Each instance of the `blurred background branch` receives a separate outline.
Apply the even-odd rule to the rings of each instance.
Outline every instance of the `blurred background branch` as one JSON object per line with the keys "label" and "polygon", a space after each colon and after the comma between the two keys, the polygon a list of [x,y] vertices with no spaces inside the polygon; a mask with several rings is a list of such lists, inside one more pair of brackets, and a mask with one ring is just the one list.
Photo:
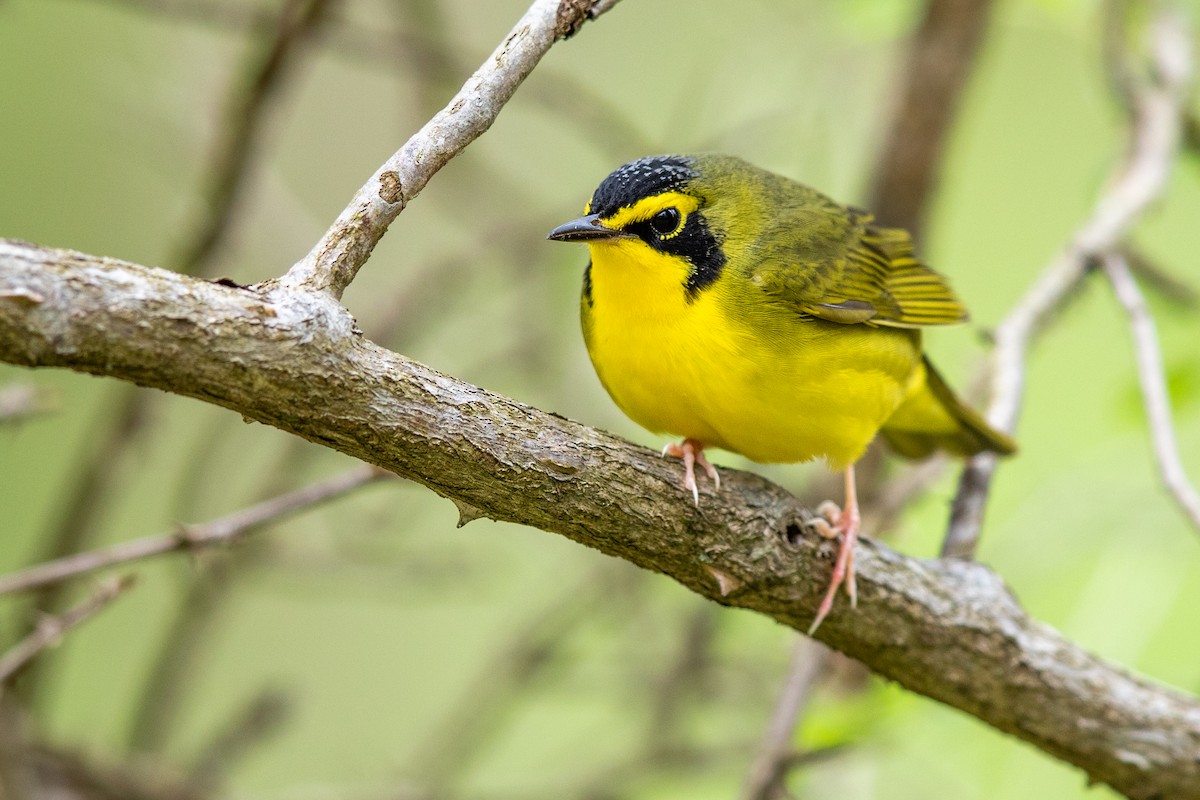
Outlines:
{"label": "blurred background branch", "polygon": [[[919,247],[923,246],[926,223],[933,200],[937,195],[947,144],[958,117],[962,94],[977,68],[992,12],[992,0],[929,0],[923,4],[920,19],[905,48],[901,70],[872,174],[866,205],[882,224],[909,229]],[[751,761],[742,795],[750,800],[766,800],[788,796],[785,787],[789,769],[801,763],[792,742],[813,688],[828,673],[833,663],[824,647],[798,642],[760,748]],[[885,478],[884,446],[876,441],[856,468],[863,477],[864,529],[879,537],[892,530],[903,510],[931,489],[947,470],[948,460],[939,456]],[[807,487],[802,497],[812,506],[836,494],[838,476],[831,474]]]}
{"label": "blurred background branch", "polygon": [[1153,317],[1124,257],[1115,251],[1103,256],[1102,265],[1116,296],[1128,316],[1153,451],[1164,486],[1194,528],[1200,533],[1200,496],[1188,478],[1180,456],[1172,418],[1164,367]]}
{"label": "blurred background branch", "polygon": [[203,176],[201,211],[194,220],[192,232],[184,237],[180,251],[168,262],[175,270],[188,274],[207,275],[212,261],[222,243],[234,228],[235,213],[247,183],[255,175],[252,162],[264,132],[267,114],[297,65],[302,62],[302,47],[317,38],[329,19],[338,0],[285,0],[266,41],[252,44],[245,62],[232,80],[222,122],[217,128],[219,139],[214,146]]}
{"label": "blurred background branch", "polygon": [[[1117,82],[1130,107],[1127,151],[1114,169],[1089,218],[994,332],[992,396],[985,416],[999,429],[1014,433],[1019,416],[1026,375],[1025,357],[1032,339],[1051,320],[1090,269],[1122,244],[1141,215],[1164,192],[1177,151],[1191,73],[1191,44],[1173,8],[1157,9],[1146,29],[1148,55],[1144,78],[1130,78],[1132,57],[1120,55]],[[972,457],[962,472],[941,555],[958,558],[971,558],[977,546],[990,485],[999,460],[993,453]],[[1109,4],[1109,13],[1124,14],[1129,4],[1118,2]]]}
{"label": "blurred background branch", "polygon": [[794,744],[795,730],[803,715],[812,693],[814,684],[827,666],[830,653],[822,644],[807,638],[798,638],[793,648],[791,664],[773,715],[757,754],[750,766],[743,794],[744,800],[775,800],[788,796],[785,787],[788,769],[795,765],[796,748]]}
{"label": "blurred background branch", "polygon": [[[206,186],[193,230],[169,261],[180,273],[207,275],[209,261],[230,230],[235,207],[247,181],[254,175],[251,160],[260,137],[269,100],[279,93],[290,72],[298,44],[311,36],[325,19],[332,0],[285,0],[279,13],[269,18],[269,41],[264,45],[252,44],[246,63],[234,74],[223,124],[217,129],[221,139],[215,147],[202,176]],[[129,385],[116,388],[111,406],[94,424],[103,433],[64,501],[55,529],[46,537],[42,557],[45,561],[77,553],[93,537],[100,507],[108,501],[115,486],[120,485],[115,467],[124,461],[126,453],[137,448],[153,421],[155,396]],[[61,604],[61,591],[51,583],[32,601],[31,612],[52,611]],[[36,673],[26,678],[21,690],[33,702],[42,690],[44,677]],[[172,13],[176,13],[184,4],[174,4]]]}
{"label": "blurred background branch", "polygon": [[132,586],[133,580],[128,577],[105,579],[87,599],[58,616],[45,615],[38,619],[35,630],[0,656],[0,697],[6,684],[39,655],[45,649],[56,646],[66,634],[98,613]]}
{"label": "blurred background branch", "polygon": [[992,0],[929,0],[925,5],[921,21],[907,50],[906,62],[898,90],[893,94],[895,107],[872,179],[867,206],[882,224],[909,230],[919,244],[922,240],[930,200],[934,194],[943,161],[943,153],[963,91],[973,73],[992,10]]}
{"label": "blurred background branch", "polygon": [[324,502],[337,498],[355,489],[386,477],[391,477],[389,473],[364,465],[327,480],[246,508],[229,515],[205,523],[180,525],[177,531],[129,541],[100,550],[86,551],[9,574],[0,576],[0,594],[28,591],[82,576],[100,570],[176,551],[193,553],[207,547],[232,544],[246,535]]}

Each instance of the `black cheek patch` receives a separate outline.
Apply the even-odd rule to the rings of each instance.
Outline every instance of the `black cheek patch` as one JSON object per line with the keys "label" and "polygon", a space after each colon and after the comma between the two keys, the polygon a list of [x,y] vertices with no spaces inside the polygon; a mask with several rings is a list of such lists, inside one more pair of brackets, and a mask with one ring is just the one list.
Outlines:
{"label": "black cheek patch", "polygon": [[692,267],[685,285],[686,294],[689,303],[695,300],[699,293],[716,281],[722,273],[726,260],[721,244],[708,226],[703,216],[697,212],[693,212],[688,217],[680,233],[660,243],[660,249],[687,259]]}

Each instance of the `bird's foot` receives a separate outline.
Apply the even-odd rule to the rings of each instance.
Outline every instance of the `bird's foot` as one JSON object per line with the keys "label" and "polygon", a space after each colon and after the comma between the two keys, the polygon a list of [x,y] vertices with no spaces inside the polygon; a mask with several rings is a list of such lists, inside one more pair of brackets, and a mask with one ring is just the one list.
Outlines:
{"label": "bird's foot", "polygon": [[812,527],[824,538],[842,537],[830,582],[813,622],[808,631],[809,636],[815,633],[831,609],[839,587],[845,584],[852,608],[857,606],[857,599],[854,560],[854,551],[861,520],[856,503],[848,503],[845,511],[829,500],[818,505],[817,511],[820,516],[811,522]]}
{"label": "bird's foot", "polygon": [[682,459],[685,466],[684,487],[691,491],[695,504],[699,506],[699,497],[698,488],[695,476],[695,467],[698,463],[712,482],[715,490],[720,490],[720,479],[717,470],[703,455],[703,444],[697,440],[689,438],[678,444],[672,443],[665,446],[662,452],[662,456],[670,456]]}

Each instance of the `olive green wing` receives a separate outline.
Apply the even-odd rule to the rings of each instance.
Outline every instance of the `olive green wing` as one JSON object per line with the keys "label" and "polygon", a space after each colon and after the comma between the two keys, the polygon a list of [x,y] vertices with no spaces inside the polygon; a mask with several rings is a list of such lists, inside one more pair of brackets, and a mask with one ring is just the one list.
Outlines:
{"label": "olive green wing", "polygon": [[918,327],[958,323],[967,320],[967,311],[943,278],[916,258],[910,236],[905,230],[880,228],[868,224],[859,240],[849,248],[847,255],[848,264],[840,286],[833,288],[847,294],[849,300],[869,302],[876,307],[877,314],[869,320],[875,324],[899,327]]}
{"label": "olive green wing", "polygon": [[841,324],[861,323],[908,328],[958,323],[967,319],[967,312],[943,278],[916,258],[910,236],[906,231],[873,226],[871,216],[861,210],[843,207],[814,192],[803,204],[779,216],[766,238],[787,244],[763,249],[764,258],[755,265],[752,278],[756,284],[806,314]]}

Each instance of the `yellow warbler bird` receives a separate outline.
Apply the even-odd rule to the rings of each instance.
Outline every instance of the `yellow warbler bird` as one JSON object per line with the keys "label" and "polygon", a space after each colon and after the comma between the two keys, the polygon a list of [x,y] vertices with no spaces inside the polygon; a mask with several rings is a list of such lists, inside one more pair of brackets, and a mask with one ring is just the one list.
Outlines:
{"label": "yellow warbler bird", "polygon": [[839,204],[815,190],[732,157],[716,155],[668,155],[643,158],[618,168],[597,187],[582,216],[551,231],[551,240],[586,242],[592,258],[584,273],[581,313],[585,342],[599,378],[619,408],[649,431],[682,437],[664,451],[684,460],[684,486],[700,501],[694,469],[699,464],[719,490],[719,475],[703,454],[704,447],[727,449],[758,462],[801,462],[820,457],[845,474],[845,506],[827,511],[826,535],[842,537],[831,580],[811,630],[825,618],[843,581],[854,604],[854,547],[860,524],[853,466],[879,431],[900,454],[919,459],[937,448],[964,455],[989,450],[1008,455],[1016,445],[956,398],[922,354],[920,327],[964,322],[967,313],[941,276],[916,259],[908,232],[875,226],[869,213]]}

